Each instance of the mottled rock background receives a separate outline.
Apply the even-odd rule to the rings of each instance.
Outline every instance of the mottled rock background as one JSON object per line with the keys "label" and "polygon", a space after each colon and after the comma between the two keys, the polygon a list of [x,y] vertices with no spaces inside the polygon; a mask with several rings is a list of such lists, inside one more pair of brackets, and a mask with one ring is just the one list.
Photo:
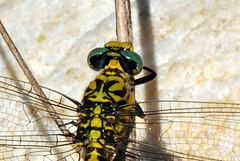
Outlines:
{"label": "mottled rock background", "polygon": [[[162,99],[185,100],[231,102],[240,102],[240,7],[240,0],[151,0],[147,1],[143,0],[132,0],[132,10],[133,31],[134,39],[134,47],[136,52],[143,56],[146,65],[153,68],[158,74],[156,81],[145,87],[143,85],[136,87],[137,95],[137,100],[142,101],[152,99]],[[76,99],[81,100],[83,92],[89,82],[94,79],[96,73],[89,68],[86,61],[87,56],[90,50],[96,47],[102,46],[107,42],[111,40],[116,40],[115,31],[115,24],[114,1],[104,0],[91,0],[85,1],[81,0],[77,1],[73,0],[20,0],[16,1],[10,0],[0,0],[0,18],[8,31],[13,40],[40,84],[64,93]],[[23,80],[27,80],[21,71],[3,40],[4,39],[0,39],[1,49],[0,61],[1,75]],[[143,91],[145,91],[147,96],[143,95]]]}

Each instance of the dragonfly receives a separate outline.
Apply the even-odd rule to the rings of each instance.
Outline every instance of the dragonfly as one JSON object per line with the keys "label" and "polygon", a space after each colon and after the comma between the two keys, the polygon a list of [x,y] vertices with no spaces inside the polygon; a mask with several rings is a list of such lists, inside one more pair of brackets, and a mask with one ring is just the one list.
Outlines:
{"label": "dragonfly", "polygon": [[[70,134],[65,134],[61,132],[52,117],[45,108],[43,102],[33,90],[33,85],[27,82],[16,80],[2,76],[0,78],[0,159],[5,161],[10,160],[40,160],[46,161],[55,160],[74,161],[82,159],[89,160],[93,157],[100,160],[203,160],[240,160],[239,147],[239,108],[240,104],[234,103],[201,102],[195,101],[151,100],[143,102],[137,102],[133,95],[135,86],[151,81],[155,77],[155,73],[151,69],[144,67],[141,58],[135,53],[130,45],[121,45],[117,42],[106,43],[103,48],[97,48],[91,51],[88,57],[88,63],[93,70],[103,70],[101,74],[93,81],[89,85],[85,92],[82,103],[59,92],[45,87],[41,87],[46,95],[48,104],[55,109],[55,113],[59,115]],[[126,89],[126,95],[121,93],[122,88],[117,77],[125,77],[122,73],[111,81],[100,84],[106,75],[106,71],[111,75],[115,76],[115,70],[107,71],[109,63],[115,68],[120,69],[129,76],[125,81]],[[135,80],[133,76],[139,74],[143,68],[151,74]],[[116,85],[112,90],[112,94],[105,95],[112,85]],[[122,97],[127,95],[131,101],[122,101]],[[101,138],[98,133],[106,135],[107,137]],[[99,104],[99,93],[101,93],[100,101],[105,105]],[[117,100],[121,101],[121,104],[116,104]],[[109,85],[109,88],[104,89],[102,88]]]}

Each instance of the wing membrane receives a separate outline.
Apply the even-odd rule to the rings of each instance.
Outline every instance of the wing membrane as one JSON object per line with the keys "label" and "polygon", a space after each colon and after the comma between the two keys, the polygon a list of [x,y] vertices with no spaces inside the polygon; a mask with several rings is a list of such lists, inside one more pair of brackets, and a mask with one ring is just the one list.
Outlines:
{"label": "wing membrane", "polygon": [[[56,160],[56,158],[59,160],[73,160],[71,156],[76,154],[75,148],[72,144],[72,136],[64,136],[58,128],[41,101],[32,89],[32,85],[26,82],[13,80],[5,77],[0,77],[0,153],[0,159],[5,160]],[[49,103],[53,106],[57,113],[66,124],[72,121],[77,121],[76,105],[70,101],[63,95],[55,91],[43,88],[44,93],[47,95]],[[70,124],[66,126],[73,131],[77,128]]]}
{"label": "wing membrane", "polygon": [[[136,122],[138,131],[137,140],[139,145],[144,145],[144,149],[149,153],[154,152],[156,153],[155,157],[161,158],[163,156],[170,156],[167,158],[177,158],[181,160],[205,160],[236,160],[240,159],[239,147],[240,125],[239,116],[240,108],[240,104],[230,103],[198,102],[183,101],[153,101],[146,103],[140,103],[145,110],[145,120],[137,120]],[[158,153],[166,153],[164,154],[158,156]],[[144,151],[143,154],[147,155]]]}

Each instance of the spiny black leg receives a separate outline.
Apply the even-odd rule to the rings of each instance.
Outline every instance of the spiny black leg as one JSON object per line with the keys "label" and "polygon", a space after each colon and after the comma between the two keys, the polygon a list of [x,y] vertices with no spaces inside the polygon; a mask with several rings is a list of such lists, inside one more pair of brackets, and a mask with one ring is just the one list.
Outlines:
{"label": "spiny black leg", "polygon": [[79,107],[79,106],[83,105],[81,103],[74,99],[69,97],[66,95],[62,94],[64,97],[68,99]]}
{"label": "spiny black leg", "polygon": [[143,119],[145,116],[143,111],[141,107],[136,101],[135,99],[136,105],[134,105],[134,108],[137,115],[135,115]]}
{"label": "spiny black leg", "polygon": [[61,123],[60,128],[61,126],[72,125],[76,126],[77,124],[78,123],[74,121],[70,121],[70,122],[62,124]]}
{"label": "spiny black leg", "polygon": [[150,72],[149,75],[143,77],[135,80],[134,81],[133,85],[135,86],[141,84],[143,84],[152,80],[156,77],[157,74],[151,69],[145,66],[144,65],[143,69],[149,72]]}

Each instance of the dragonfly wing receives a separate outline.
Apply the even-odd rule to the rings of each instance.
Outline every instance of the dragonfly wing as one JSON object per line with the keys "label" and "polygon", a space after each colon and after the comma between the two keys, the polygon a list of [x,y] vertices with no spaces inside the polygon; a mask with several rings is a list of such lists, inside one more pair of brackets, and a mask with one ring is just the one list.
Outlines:
{"label": "dragonfly wing", "polygon": [[240,154],[239,149],[240,123],[239,118],[240,108],[240,104],[227,103],[199,102],[183,101],[150,101],[152,102],[139,103],[144,110],[145,115],[145,119],[136,118],[136,140],[130,140],[131,143],[138,145],[135,151],[134,157],[144,160],[172,160],[176,159],[183,160],[240,160]]}
{"label": "dragonfly wing", "polygon": [[[18,81],[3,77],[0,77],[0,160],[39,160],[43,161],[58,160],[78,160],[75,158],[79,158],[79,149],[76,149],[72,142],[72,136],[63,135],[43,105],[41,101],[33,90],[31,84],[26,82]],[[55,109],[57,113],[63,121],[63,122],[69,131],[74,132],[77,128],[72,124],[67,124],[71,121],[77,121],[78,118],[76,112],[76,105],[62,94],[47,88],[43,88],[45,94],[47,95],[49,104]]]}

